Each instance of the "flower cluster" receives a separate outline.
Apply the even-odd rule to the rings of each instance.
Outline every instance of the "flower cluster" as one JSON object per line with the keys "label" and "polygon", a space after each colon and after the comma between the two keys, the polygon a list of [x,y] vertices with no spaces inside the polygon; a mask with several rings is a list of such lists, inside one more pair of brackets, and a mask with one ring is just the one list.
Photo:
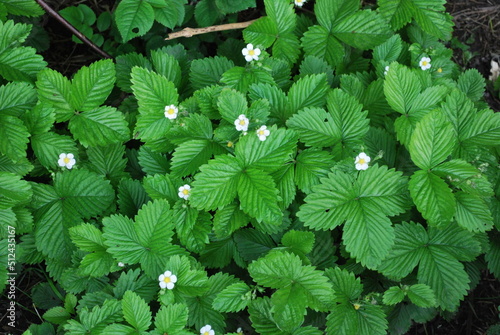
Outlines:
{"label": "flower cluster", "polygon": [[261,50],[258,48],[254,48],[253,44],[247,44],[246,48],[244,48],[242,49],[242,53],[245,58],[245,59],[247,62],[251,62],[253,60],[258,60],[261,53]]}
{"label": "flower cluster", "polygon": [[61,153],[59,156],[58,165],[62,167],[66,167],[68,169],[73,169],[71,168],[75,165],[76,161],[74,158],[74,155],[71,153],[65,154],[67,153]]}
{"label": "flower cluster", "polygon": [[174,288],[175,284],[177,281],[177,277],[170,271],[165,271],[164,273],[160,275],[158,279],[159,281],[159,286],[163,289],[167,288],[167,289],[171,290]]}

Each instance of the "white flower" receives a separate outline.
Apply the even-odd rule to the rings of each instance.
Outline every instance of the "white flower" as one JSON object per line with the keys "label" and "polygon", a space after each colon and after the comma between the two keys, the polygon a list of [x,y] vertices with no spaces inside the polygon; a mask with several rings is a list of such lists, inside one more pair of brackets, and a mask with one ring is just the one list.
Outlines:
{"label": "white flower", "polygon": [[237,334],[239,335],[243,335],[244,334],[242,328],[240,327],[238,327],[236,331]]}
{"label": "white flower", "polygon": [[263,125],[256,131],[257,135],[258,136],[260,141],[265,141],[268,135],[269,137],[270,133],[270,132],[265,125]]}
{"label": "white flower", "polygon": [[178,108],[174,105],[170,105],[165,107],[165,111],[164,113],[165,117],[172,120],[172,119],[176,119],[178,112]]}
{"label": "white flower", "polygon": [[384,76],[386,76],[389,70],[389,66],[385,66],[384,72]]}
{"label": "white flower", "polygon": [[355,162],[355,166],[357,170],[365,170],[368,168],[368,164],[371,160],[372,159],[363,152],[362,152],[356,157]]}
{"label": "white flower", "polygon": [[118,266],[120,267],[124,267],[126,265],[122,262],[118,262]]}
{"label": "white flower", "polygon": [[176,281],[177,283],[177,279],[176,275],[173,275],[171,271],[165,271],[164,273],[160,275],[158,279],[159,281],[159,286],[163,289],[165,289],[166,288],[170,290],[174,288]]}
{"label": "white flower", "polygon": [[203,335],[214,335],[215,333],[215,332],[211,327],[211,325],[206,325],[200,329],[200,334]]}
{"label": "white flower", "polygon": [[428,57],[422,57],[419,63],[419,67],[420,66],[422,70],[426,70],[431,68],[431,63],[430,65],[431,59]]}
{"label": "white flower", "polygon": [[246,131],[248,130],[249,120],[244,114],[241,114],[234,122],[235,127],[236,125],[236,130],[241,131]]}
{"label": "white flower", "polygon": [[179,190],[178,195],[181,199],[182,198],[186,200],[189,198],[190,194],[190,189],[191,191],[190,185],[186,184],[182,186],[177,190]]}
{"label": "white flower", "polygon": [[296,6],[301,7],[302,7],[305,2],[307,1],[305,0],[296,0],[294,1]]}
{"label": "white flower", "polygon": [[62,167],[67,167],[65,168],[71,169],[75,165],[76,161],[74,158],[74,155],[71,153],[65,154],[67,153],[61,153],[59,156],[58,165]]}
{"label": "white flower", "polygon": [[261,50],[258,48],[254,48],[252,44],[247,44],[246,48],[244,48],[242,49],[242,53],[245,58],[246,61],[249,62],[253,60],[258,60],[261,53]]}

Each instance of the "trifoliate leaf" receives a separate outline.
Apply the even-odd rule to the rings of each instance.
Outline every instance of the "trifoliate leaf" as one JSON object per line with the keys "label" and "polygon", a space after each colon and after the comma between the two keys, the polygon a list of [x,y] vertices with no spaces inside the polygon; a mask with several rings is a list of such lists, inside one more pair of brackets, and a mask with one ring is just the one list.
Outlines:
{"label": "trifoliate leaf", "polygon": [[72,82],[71,106],[78,111],[89,111],[100,106],[104,103],[114,86],[116,75],[114,63],[110,60],[101,60],[91,64],[89,67],[82,67],[75,75]]}
{"label": "trifoliate leaf", "polygon": [[287,108],[292,114],[297,112],[305,107],[324,107],[328,86],[325,74],[319,74],[317,75],[311,75],[301,78],[292,85],[288,93],[288,98],[289,102]]}
{"label": "trifoliate leaf", "polygon": [[90,310],[86,307],[82,308],[79,314],[79,321],[73,320],[68,320],[66,324],[63,327],[66,331],[78,333],[83,333],[90,330],[101,333],[106,326],[114,322],[119,322],[123,320],[122,305],[119,300],[113,299],[111,300],[106,300],[102,306],[95,306]]}
{"label": "trifoliate leaf", "polygon": [[291,116],[291,113],[286,109],[287,99],[286,95],[278,87],[267,84],[255,84],[250,87],[249,95],[252,100],[265,99],[269,101],[270,107],[270,117],[278,119],[283,125],[286,120]]}
{"label": "trifoliate leaf", "polygon": [[69,128],[75,137],[77,139],[85,146],[103,146],[114,143],[126,141],[128,140],[130,131],[127,123],[122,113],[112,107],[104,106],[75,115],[70,121]]}
{"label": "trifoliate leaf", "polygon": [[5,209],[29,202],[32,195],[31,185],[26,181],[21,179],[21,177],[12,173],[0,171],[0,209]]}
{"label": "trifoliate leaf", "polygon": [[409,186],[410,193],[417,208],[422,215],[428,222],[431,226],[444,226],[450,222],[456,210],[456,202],[451,190],[444,180],[443,180],[433,173],[422,170],[419,170],[410,177]]}
{"label": "trifoliate leaf", "polygon": [[359,9],[359,3],[355,0],[342,1],[334,0],[319,0],[316,4],[314,9],[318,21],[322,26],[330,31],[333,26],[347,17]]}
{"label": "trifoliate leaf", "polygon": [[171,169],[174,176],[184,177],[195,173],[201,165],[206,164],[212,155],[212,150],[213,143],[208,140],[191,140],[181,144],[176,148],[171,160],[172,164]]}
{"label": "trifoliate leaf", "polygon": [[266,84],[275,85],[273,77],[266,71],[262,69],[256,68],[233,67],[224,73],[220,81],[224,84],[230,88],[232,88],[244,93],[246,93],[252,84]]}
{"label": "trifoliate leaf", "polygon": [[30,135],[26,127],[20,119],[16,117],[7,115],[0,115],[0,153],[8,157],[14,161],[18,161],[27,156],[26,155],[27,143],[29,142],[28,138]]}
{"label": "trifoliate leaf", "polygon": [[189,200],[193,206],[199,209],[213,210],[228,204],[235,198],[238,188],[238,181],[242,172],[243,168],[238,161],[229,155],[219,156],[200,167],[200,172],[196,175],[195,180],[192,185],[193,189]]}
{"label": "trifoliate leaf", "polygon": [[31,47],[18,47],[0,54],[0,76],[10,81],[25,81],[34,84],[38,73],[42,70],[46,68],[47,64],[41,55],[37,54],[37,50]]}
{"label": "trifoliate leaf", "polygon": [[97,251],[105,251],[104,240],[102,236],[102,232],[98,228],[93,225],[88,223],[86,223],[73,227],[69,228],[69,234],[73,242],[76,246],[82,250],[90,252]]}
{"label": "trifoliate leaf", "polygon": [[101,147],[90,147],[87,151],[88,157],[91,164],[88,168],[92,171],[107,177],[115,186],[122,178],[126,178],[128,175],[125,171],[127,160],[125,157],[125,146],[119,143]]}
{"label": "trifoliate leaf", "polygon": [[71,99],[71,82],[65,77],[57,71],[50,69],[45,69],[39,72],[38,79],[36,83],[39,100],[55,108],[56,117],[56,121],[61,122],[69,120],[74,113],[74,110],[70,103]]}
{"label": "trifoliate leaf", "polygon": [[22,82],[15,82],[0,86],[0,115],[6,115],[20,117],[24,113],[29,111],[35,106],[37,98],[36,91],[32,85]]}
{"label": "trifoliate leaf", "polygon": [[244,309],[250,302],[250,297],[246,297],[247,294],[250,293],[250,288],[246,284],[242,282],[238,282],[231,285],[222,290],[217,296],[214,300],[212,305],[215,310],[222,312],[238,312]]}
{"label": "trifoliate leaf", "polygon": [[431,112],[424,117],[417,125],[413,134],[408,148],[410,152],[413,162],[419,167],[424,170],[431,169],[446,159],[453,151],[456,141],[452,126],[441,112]]}
{"label": "trifoliate leaf", "polygon": [[309,108],[307,107],[295,114],[287,121],[287,125],[298,132],[300,140],[308,146],[320,147],[328,147],[332,146],[341,139],[341,130],[337,121],[332,115],[321,108]]}
{"label": "trifoliate leaf", "polygon": [[113,15],[120,20],[116,20],[117,26],[124,43],[138,36],[141,36],[147,33],[151,28],[155,17],[153,7],[148,3],[144,1],[139,2],[132,0],[123,0],[118,5]]}
{"label": "trifoliate leaf", "polygon": [[316,25],[314,26],[310,26],[308,30],[304,34],[302,41],[302,45],[306,55],[312,55],[324,59],[331,66],[335,68],[337,65],[341,63],[345,55],[345,48],[340,41],[331,34],[329,30],[321,26]]}
{"label": "trifoliate leaf", "polygon": [[293,33],[284,33],[279,35],[277,39],[272,48],[273,56],[277,58],[288,62],[289,65],[295,64],[299,58],[300,52],[300,43],[298,37]]}
{"label": "trifoliate leaf", "polygon": [[172,104],[177,106],[178,100],[178,95],[177,90],[173,83],[163,76],[140,67],[133,67],[131,74],[132,89],[134,94],[138,101],[139,111],[142,114],[161,115],[164,119],[164,107]]}
{"label": "trifoliate leaf", "polygon": [[194,60],[191,64],[189,77],[192,87],[196,90],[207,86],[219,84],[222,77],[223,73],[230,69],[234,67],[234,63],[226,58],[217,56],[213,58],[206,58]]}
{"label": "trifoliate leaf", "polygon": [[135,293],[131,291],[127,291],[123,296],[122,305],[123,314],[126,321],[131,325],[138,331],[144,331],[148,329],[151,323],[152,315],[150,309],[148,305],[140,296]]}
{"label": "trifoliate leaf", "polygon": [[266,11],[267,16],[275,23],[280,34],[293,31],[295,27],[296,22],[296,18],[295,14],[293,10],[293,5],[285,0],[264,0]]}
{"label": "trifoliate leaf", "polygon": [[371,49],[387,40],[392,35],[392,31],[383,18],[375,12],[368,10],[361,10],[363,11],[358,11],[335,24],[332,28],[331,33],[337,38],[348,45],[363,50]]}
{"label": "trifoliate leaf", "polygon": [[258,45],[267,48],[271,46],[274,42],[278,33],[278,29],[275,22],[268,16],[265,16],[258,19],[249,26],[243,30],[244,40],[254,45]]}
{"label": "trifoliate leaf", "polygon": [[35,230],[37,242],[37,248],[50,257],[57,258],[64,262],[68,262],[74,247],[70,239],[68,229],[81,221],[82,218],[89,218],[100,214],[111,205],[114,198],[114,192],[110,184],[104,178],[86,170],[75,170],[55,174],[54,187],[47,185],[38,184],[34,189],[33,201],[32,205],[36,210],[34,214],[36,226]]}
{"label": "trifoliate leaf", "polygon": [[335,306],[327,318],[327,323],[326,334],[331,335],[339,333],[348,334],[365,334],[382,335],[387,333],[388,323],[386,319],[386,316],[379,305],[362,305],[357,311],[354,306],[350,304],[341,304]]}

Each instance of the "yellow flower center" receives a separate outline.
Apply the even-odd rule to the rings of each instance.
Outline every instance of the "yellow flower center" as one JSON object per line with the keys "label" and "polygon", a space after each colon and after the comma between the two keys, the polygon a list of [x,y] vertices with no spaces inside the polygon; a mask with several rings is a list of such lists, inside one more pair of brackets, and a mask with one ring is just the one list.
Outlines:
{"label": "yellow flower center", "polygon": [[167,113],[171,115],[174,114],[175,114],[175,110],[171,108],[169,109],[168,109]]}
{"label": "yellow flower center", "polygon": [[248,50],[248,54],[252,56],[255,54],[255,50],[251,49],[252,50]]}
{"label": "yellow flower center", "polygon": [[440,68],[436,71],[439,73],[442,73],[443,72],[442,68]]}
{"label": "yellow flower center", "polygon": [[230,148],[234,146],[232,145],[234,145],[232,141],[230,141],[227,143],[227,147],[231,147]]}
{"label": "yellow flower center", "polygon": [[185,195],[188,195],[189,194],[189,190],[187,189],[185,189],[181,192]]}
{"label": "yellow flower center", "polygon": [[241,125],[245,125],[246,123],[246,121],[244,120],[240,120],[239,123]]}
{"label": "yellow flower center", "polygon": [[428,65],[428,62],[426,61],[422,61],[422,65],[424,66]]}
{"label": "yellow flower center", "polygon": [[354,303],[353,305],[355,310],[360,310],[358,309],[362,306],[360,304]]}
{"label": "yellow flower center", "polygon": [[265,135],[265,131],[263,130],[259,130],[258,134],[261,135]]}
{"label": "yellow flower center", "polygon": [[70,159],[67,157],[66,156],[63,160],[65,164],[69,164],[70,163]]}
{"label": "yellow flower center", "polygon": [[366,160],[362,158],[360,158],[358,162],[360,164],[365,164],[366,162]]}
{"label": "yellow flower center", "polygon": [[165,277],[163,281],[166,283],[170,283],[171,282],[171,278],[169,277]]}

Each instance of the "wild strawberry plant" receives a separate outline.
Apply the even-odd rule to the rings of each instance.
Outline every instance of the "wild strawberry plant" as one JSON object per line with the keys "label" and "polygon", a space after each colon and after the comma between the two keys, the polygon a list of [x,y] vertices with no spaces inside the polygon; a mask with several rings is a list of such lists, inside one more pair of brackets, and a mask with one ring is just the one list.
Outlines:
{"label": "wild strawberry plant", "polygon": [[[9,273],[26,271],[37,263],[47,272],[47,283],[38,290],[55,296],[55,304],[46,304],[42,325],[32,325],[24,334],[243,334],[404,334],[414,322],[425,323],[441,313],[455,312],[466,295],[476,286],[483,268],[500,277],[499,212],[499,171],[500,115],[493,112],[482,98],[486,82],[476,70],[461,71],[451,60],[452,52],[445,44],[451,37],[452,22],[441,1],[417,0],[379,0],[376,5],[361,7],[359,0],[265,0],[262,10],[254,1],[200,0],[194,5],[182,0],[117,1],[115,11],[92,17],[87,6],[70,7],[63,14],[86,29],[115,58],[97,61],[80,69],[69,78],[52,69],[29,43],[31,26],[20,22],[22,16],[40,16],[43,12],[33,0],[0,1],[0,185],[2,237],[1,285],[4,289]],[[235,21],[239,12],[263,14],[245,29],[164,41],[167,30]],[[15,243],[17,267],[7,267],[13,239]],[[15,227],[15,239],[7,237]]]}

